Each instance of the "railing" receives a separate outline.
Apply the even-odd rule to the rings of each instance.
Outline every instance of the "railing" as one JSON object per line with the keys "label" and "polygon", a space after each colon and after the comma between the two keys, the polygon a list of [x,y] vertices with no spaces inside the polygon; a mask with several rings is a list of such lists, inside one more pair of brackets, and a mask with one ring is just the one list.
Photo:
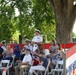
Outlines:
{"label": "railing", "polygon": [[[62,44],[62,48],[68,48],[66,49],[73,47],[76,43],[65,43],[67,44],[62,43],[61,46]],[[50,49],[48,48],[52,45],[49,43],[43,43],[42,46],[44,49]],[[22,49],[23,48],[25,44],[19,44],[19,45],[21,48]],[[10,44],[11,49],[15,44]],[[1,43],[0,45],[1,47]]]}
{"label": "railing", "polygon": [[[67,43],[65,44],[61,44],[62,46],[62,48],[70,48],[76,44],[76,43]],[[52,45],[49,43],[43,43],[42,46],[44,49],[50,49],[48,48]],[[20,47],[23,48],[25,44],[19,44]],[[12,47],[16,44],[10,44],[11,48]]]}

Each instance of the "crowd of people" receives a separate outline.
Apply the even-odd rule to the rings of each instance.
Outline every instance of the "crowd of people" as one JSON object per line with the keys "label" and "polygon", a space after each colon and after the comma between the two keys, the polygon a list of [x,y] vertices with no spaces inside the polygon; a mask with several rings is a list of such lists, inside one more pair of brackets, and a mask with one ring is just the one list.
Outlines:
{"label": "crowd of people", "polygon": [[32,40],[27,39],[25,40],[25,44],[22,50],[19,45],[17,44],[19,43],[15,43],[15,44],[13,48],[12,47],[11,49],[9,44],[6,45],[5,41],[2,42],[2,46],[0,48],[0,61],[3,60],[7,60],[5,59],[10,60],[11,63],[13,59],[12,56],[13,55],[15,55],[15,64],[16,62],[15,66],[14,70],[15,68],[15,75],[23,75],[24,70],[28,69],[29,67],[29,74],[32,75],[34,73],[36,75],[38,75],[36,71],[39,70],[45,70],[48,64],[48,57],[50,60],[50,68],[53,68],[56,64],[58,60],[63,60],[63,50],[60,43],[56,43],[56,41],[54,40],[51,41],[51,45],[52,44],[49,48],[48,51],[49,49],[49,54],[47,55],[46,56],[43,47],[42,49],[42,45],[43,39],[41,35],[40,36],[40,31],[38,30],[35,31],[35,35]]}

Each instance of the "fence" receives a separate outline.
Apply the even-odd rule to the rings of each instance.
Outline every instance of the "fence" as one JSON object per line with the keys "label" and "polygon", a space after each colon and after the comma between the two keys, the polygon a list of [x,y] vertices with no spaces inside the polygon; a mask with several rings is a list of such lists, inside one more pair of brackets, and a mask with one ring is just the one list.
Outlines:
{"label": "fence", "polygon": [[[62,48],[70,48],[76,44],[76,43],[68,43],[64,44],[65,43],[61,44],[62,46]],[[47,44],[43,43],[42,46],[44,49],[50,49],[48,48],[52,45],[49,43],[45,43]],[[23,48],[25,44],[19,44],[21,48]],[[16,44],[10,44],[11,48],[12,47]]]}

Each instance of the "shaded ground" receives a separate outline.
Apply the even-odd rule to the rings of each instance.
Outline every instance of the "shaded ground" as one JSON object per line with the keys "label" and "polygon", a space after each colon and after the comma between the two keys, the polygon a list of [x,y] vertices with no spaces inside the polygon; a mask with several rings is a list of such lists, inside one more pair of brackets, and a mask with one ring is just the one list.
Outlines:
{"label": "shaded ground", "polygon": [[[14,68],[11,68],[9,72],[9,75],[15,75],[15,71]],[[2,75],[1,71],[0,70],[0,75]],[[57,73],[54,75],[59,75]],[[53,74],[48,74],[51,75]]]}

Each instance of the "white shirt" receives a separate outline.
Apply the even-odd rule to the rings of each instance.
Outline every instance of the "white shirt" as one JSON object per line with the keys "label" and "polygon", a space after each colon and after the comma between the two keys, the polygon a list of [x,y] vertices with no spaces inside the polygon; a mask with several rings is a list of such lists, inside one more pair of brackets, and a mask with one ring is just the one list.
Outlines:
{"label": "white shirt", "polygon": [[24,48],[30,49],[32,51],[33,48],[32,47],[29,43],[28,45],[25,45]]}
{"label": "white shirt", "polygon": [[35,35],[32,40],[34,42],[42,42],[43,40],[42,36],[40,35],[37,36]]}
{"label": "white shirt", "polygon": [[5,46],[1,46],[2,49],[5,50],[6,50],[6,47]]}
{"label": "white shirt", "polygon": [[24,63],[29,62],[29,65],[33,64],[32,63],[32,58],[30,54],[26,54],[23,59],[22,62]]}
{"label": "white shirt", "polygon": [[[36,36],[38,35],[35,35],[32,40],[34,42],[42,42],[43,40],[42,36],[40,35]],[[34,51],[38,48],[37,44],[33,44],[33,51]]]}

